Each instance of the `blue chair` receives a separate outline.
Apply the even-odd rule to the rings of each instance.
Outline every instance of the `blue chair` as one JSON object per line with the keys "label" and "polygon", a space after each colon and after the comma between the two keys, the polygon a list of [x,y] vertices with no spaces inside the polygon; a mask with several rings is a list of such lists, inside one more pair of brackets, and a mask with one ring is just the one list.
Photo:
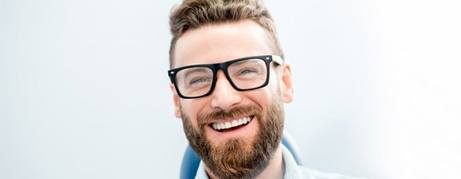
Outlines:
{"label": "blue chair", "polygon": [[[194,179],[200,162],[200,158],[193,149],[189,146],[188,146],[185,151],[184,153],[180,171],[180,179]],[[292,154],[298,164],[299,165],[303,165],[298,151],[299,151],[292,138],[287,132],[286,132],[285,131],[282,137],[282,143]]]}

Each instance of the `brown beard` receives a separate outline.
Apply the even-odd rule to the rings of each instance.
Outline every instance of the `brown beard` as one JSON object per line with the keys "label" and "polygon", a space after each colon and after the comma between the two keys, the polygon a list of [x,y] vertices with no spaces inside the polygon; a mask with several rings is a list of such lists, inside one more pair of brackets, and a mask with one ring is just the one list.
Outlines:
{"label": "brown beard", "polygon": [[[267,113],[263,116],[262,110],[254,106],[246,106],[234,108],[228,112],[222,111],[216,111],[199,117],[198,121],[199,131],[193,127],[190,121],[190,117],[186,115],[181,108],[183,126],[186,136],[191,146],[198,154],[213,174],[219,178],[225,179],[236,178],[254,178],[266,168],[280,142],[283,130],[284,118],[284,112],[281,100],[275,100],[269,107]],[[253,143],[249,146],[245,147],[246,143],[241,139],[232,139],[219,146],[213,147],[207,139],[205,133],[205,128],[211,120],[236,117],[244,115],[253,116],[253,120],[255,119],[258,121],[250,121],[259,123],[259,130]]]}

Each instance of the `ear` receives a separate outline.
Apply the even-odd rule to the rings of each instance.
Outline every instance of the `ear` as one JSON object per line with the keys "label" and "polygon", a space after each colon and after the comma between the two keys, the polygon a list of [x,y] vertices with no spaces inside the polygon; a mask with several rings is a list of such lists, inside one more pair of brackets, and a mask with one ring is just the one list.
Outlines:
{"label": "ear", "polygon": [[293,96],[294,92],[292,79],[291,66],[290,64],[286,63],[282,66],[281,85],[282,98],[285,103],[289,103],[293,100]]}
{"label": "ear", "polygon": [[170,90],[171,90],[173,94],[173,98],[174,108],[175,115],[177,118],[181,118],[182,116],[181,117],[180,104],[180,97],[179,97],[175,88],[173,84],[170,83]]}

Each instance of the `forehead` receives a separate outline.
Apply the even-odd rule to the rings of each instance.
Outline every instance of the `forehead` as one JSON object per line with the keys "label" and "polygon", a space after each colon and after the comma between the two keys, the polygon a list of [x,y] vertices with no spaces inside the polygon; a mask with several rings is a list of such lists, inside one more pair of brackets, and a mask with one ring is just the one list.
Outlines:
{"label": "forehead", "polygon": [[174,68],[175,67],[197,64],[217,63],[238,58],[249,56],[265,55],[272,54],[271,42],[267,31],[254,21],[250,20],[244,20],[236,22],[208,25],[192,30],[188,31],[179,38],[176,44],[174,55]]}

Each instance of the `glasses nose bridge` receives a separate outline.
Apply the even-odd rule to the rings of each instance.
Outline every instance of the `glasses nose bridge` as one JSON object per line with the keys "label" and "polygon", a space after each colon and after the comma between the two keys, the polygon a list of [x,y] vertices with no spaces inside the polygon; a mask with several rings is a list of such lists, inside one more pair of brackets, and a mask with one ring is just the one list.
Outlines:
{"label": "glasses nose bridge", "polygon": [[219,72],[217,71],[222,70],[224,72],[228,71],[227,70],[227,69],[228,64],[226,63],[216,63],[218,64],[213,64],[213,68],[215,72]]}
{"label": "glasses nose bridge", "polygon": [[213,70],[213,74],[216,80],[218,79],[218,74],[219,70],[223,70],[221,71],[225,74],[224,75],[229,82],[231,82],[230,76],[228,74],[228,69],[227,69],[229,65],[228,63],[224,62],[225,63],[221,63],[213,64],[212,68]]}

